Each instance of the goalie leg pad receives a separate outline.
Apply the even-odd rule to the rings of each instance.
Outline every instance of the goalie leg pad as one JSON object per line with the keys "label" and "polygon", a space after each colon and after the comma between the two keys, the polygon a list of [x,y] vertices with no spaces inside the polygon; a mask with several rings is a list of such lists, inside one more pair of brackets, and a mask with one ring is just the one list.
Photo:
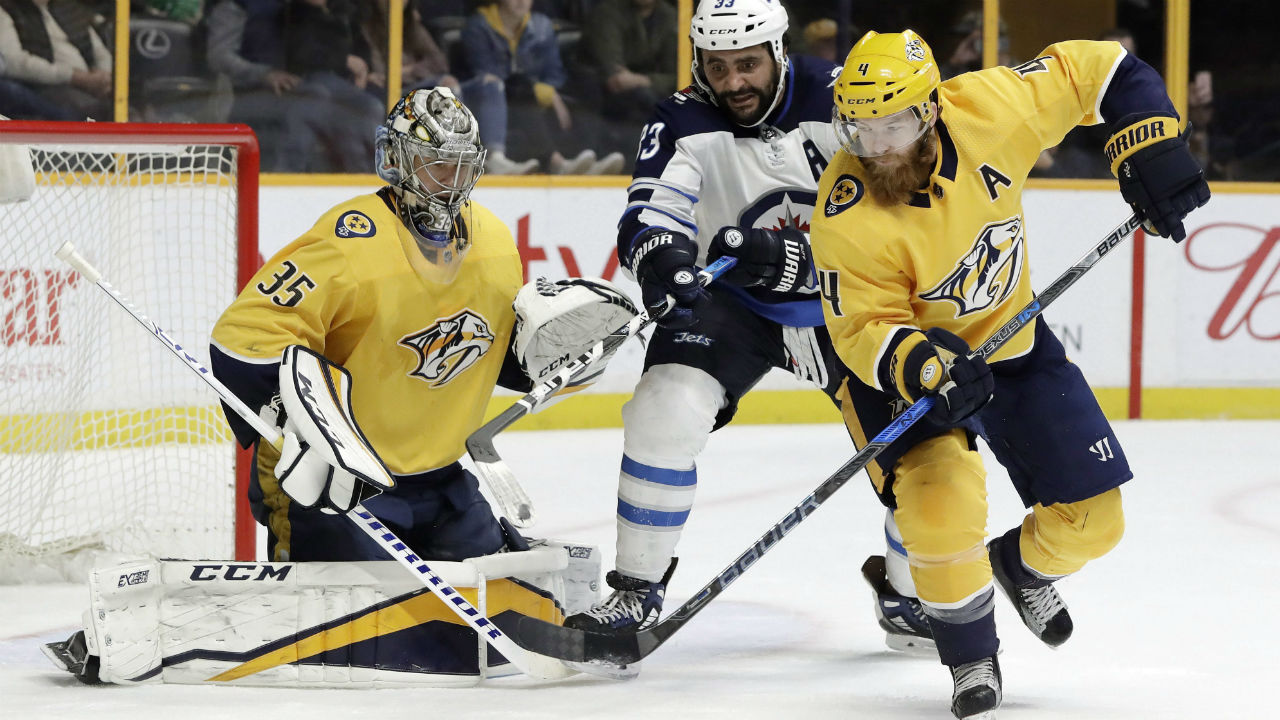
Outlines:
{"label": "goalie leg pad", "polygon": [[[552,282],[543,277],[521,287],[513,303],[516,315],[513,349],[521,367],[534,384],[540,383],[637,315],[638,311],[628,296],[611,283],[600,278],[578,278]],[[587,376],[576,380],[576,384],[584,384],[603,372],[609,358],[604,356]]]}
{"label": "goalie leg pad", "polygon": [[[86,645],[99,660],[101,681],[120,684],[147,682],[307,687],[446,686],[473,685],[485,677],[513,673],[510,664],[489,667],[487,645],[468,627],[460,626],[452,612],[395,561],[347,563],[258,563],[163,561],[145,559],[95,571],[90,578],[91,607],[86,616]],[[545,541],[529,551],[476,558],[462,562],[432,562],[432,569],[491,618],[508,611],[552,622],[562,621],[570,567],[574,584],[589,573],[593,582],[600,565],[584,566],[581,557],[570,563],[569,548],[588,559],[599,556],[594,547]],[[578,597],[576,607],[595,599]]]}

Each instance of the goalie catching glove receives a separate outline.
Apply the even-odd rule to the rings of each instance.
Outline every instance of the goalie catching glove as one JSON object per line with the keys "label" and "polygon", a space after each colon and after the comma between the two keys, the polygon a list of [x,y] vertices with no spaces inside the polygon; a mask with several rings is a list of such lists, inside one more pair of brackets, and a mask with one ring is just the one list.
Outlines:
{"label": "goalie catching glove", "polygon": [[1210,191],[1202,169],[1178,131],[1176,118],[1162,115],[1146,116],[1130,115],[1116,124],[1121,128],[1107,142],[1105,152],[1113,173],[1118,179],[1122,195],[1143,221],[1144,228],[1149,232],[1181,242],[1187,236],[1182,220],[1193,210],[1205,204],[1210,199]]}
{"label": "goalie catching glove", "polygon": [[325,512],[345,514],[365,499],[393,487],[395,483],[385,465],[368,443],[354,420],[350,401],[351,377],[349,372],[308,348],[294,344],[284,351],[280,368],[280,395],[285,417],[281,454],[274,471],[283,492],[302,507],[311,508],[320,505]]}
{"label": "goalie catching glove", "polygon": [[911,404],[927,395],[936,397],[935,404],[927,414],[940,423],[956,424],[978,411],[991,399],[995,384],[991,371],[983,357],[969,357],[970,347],[962,338],[942,328],[933,328],[925,332],[914,331],[898,345],[891,358],[887,378],[881,378],[883,388],[891,388]]}
{"label": "goalie catching glove", "polygon": [[[538,278],[523,287],[517,294],[513,304],[516,315],[513,350],[521,368],[536,386],[636,316],[639,312],[629,297],[609,282],[596,278],[578,278],[554,281]],[[579,387],[592,383],[605,369],[611,355],[598,359],[583,375],[572,380],[568,387]]]}

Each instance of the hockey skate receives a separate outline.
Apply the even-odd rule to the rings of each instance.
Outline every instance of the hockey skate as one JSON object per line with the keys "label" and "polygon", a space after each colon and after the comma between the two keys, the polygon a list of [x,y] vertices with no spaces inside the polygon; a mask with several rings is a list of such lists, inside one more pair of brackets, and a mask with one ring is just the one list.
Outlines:
{"label": "hockey skate", "polygon": [[564,626],[582,630],[611,633],[624,632],[635,632],[646,628],[656,622],[660,614],[666,587],[676,567],[677,559],[673,558],[666,572],[659,581],[653,582],[620,574],[615,570],[606,574],[606,583],[615,590],[611,595],[588,610],[566,618]]}
{"label": "hockey skate", "polygon": [[67,641],[48,643],[41,647],[42,651],[57,667],[70,673],[83,684],[94,685],[101,684],[99,677],[99,657],[89,654],[84,631],[76,631]]}
{"label": "hockey skate", "polygon": [[951,667],[953,682],[952,712],[955,717],[964,720],[995,720],[995,709],[1000,705],[1002,697],[1002,680],[997,656],[993,656],[976,661]]}
{"label": "hockey skate", "polygon": [[1055,648],[1066,642],[1072,634],[1073,624],[1064,601],[1050,580],[1039,577],[1029,572],[1022,566],[1018,543],[1020,528],[1015,529],[989,542],[988,548],[994,579],[1004,594],[1017,609],[1025,625],[1038,638],[1047,645]]}
{"label": "hockey skate", "polygon": [[901,595],[894,590],[888,581],[884,556],[872,555],[864,563],[860,571],[872,589],[877,621],[886,634],[885,644],[892,649],[915,655],[936,656],[936,648],[931,629],[918,599]]}

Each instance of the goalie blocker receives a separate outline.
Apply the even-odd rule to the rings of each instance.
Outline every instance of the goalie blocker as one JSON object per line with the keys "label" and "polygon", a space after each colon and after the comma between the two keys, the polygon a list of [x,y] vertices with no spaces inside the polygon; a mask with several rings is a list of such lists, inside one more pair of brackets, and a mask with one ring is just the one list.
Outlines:
{"label": "goalie blocker", "polygon": [[[141,559],[95,570],[90,577],[91,604],[84,616],[84,629],[65,642],[48,644],[44,651],[58,667],[73,672],[82,682],[126,684],[149,682],[308,687],[471,686],[485,678],[512,675],[518,672],[395,562],[248,563]],[[432,562],[433,569],[489,617],[513,621],[525,616],[553,623],[594,603],[600,563],[597,547],[542,540],[533,549],[452,562]]]}

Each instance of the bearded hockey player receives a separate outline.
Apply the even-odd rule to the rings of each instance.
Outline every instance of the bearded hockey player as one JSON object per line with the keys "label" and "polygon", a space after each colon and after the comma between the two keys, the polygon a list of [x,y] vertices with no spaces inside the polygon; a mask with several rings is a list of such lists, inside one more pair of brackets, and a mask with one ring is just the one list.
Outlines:
{"label": "bearded hockey player", "polygon": [[[333,207],[309,231],[270,258],[214,326],[211,351],[213,372],[240,398],[284,431],[283,450],[278,452],[231,411],[226,412],[239,443],[255,447],[257,472],[248,491],[255,518],[267,527],[271,562],[317,562],[333,568],[329,592],[337,596],[344,562],[389,560],[386,552],[343,515],[360,502],[422,559],[456,562],[529,546],[508,524],[494,517],[472,474],[459,463],[467,435],[479,426],[496,383],[523,392],[552,365],[580,353],[637,313],[628,298],[604,281],[576,280],[522,284],[522,266],[510,230],[487,209],[469,199],[486,160],[474,116],[445,88],[414,90],[401,99],[376,133],[376,171],[388,186]],[[473,675],[478,671],[475,634],[448,619],[419,616],[388,623],[374,600],[383,596],[360,590],[343,620],[368,612],[373,634],[328,647],[309,663],[343,668],[349,676],[369,671],[398,673],[396,682],[413,682],[411,674]],[[540,615],[557,598],[540,588],[516,584],[503,593],[490,593],[490,612],[519,608]],[[86,676],[93,652],[92,629],[87,647],[83,634],[51,651],[67,668]],[[359,472],[349,453],[361,449],[386,471]],[[325,576],[312,568],[283,571],[273,564],[269,578]],[[328,397],[331,422],[318,421],[309,404]],[[278,629],[280,639],[304,632],[296,626],[254,631],[267,639]],[[524,553],[510,553],[511,572],[550,572],[520,565]],[[208,568],[190,571],[194,579],[211,580],[222,576]],[[355,573],[360,588],[372,584],[367,574]]]}
{"label": "bearded hockey player", "polygon": [[[959,718],[993,718],[1002,693],[993,605],[993,580],[1016,607],[1027,627],[1048,646],[1059,646],[1072,634],[1072,621],[1053,583],[1113,549],[1124,531],[1119,486],[1132,477],[1125,455],[1079,369],[1069,361],[1042,317],[986,361],[968,353],[1032,299],[1021,192],[1036,158],[1077,125],[1105,122],[1114,133],[1105,150],[1124,197],[1152,233],[1183,240],[1183,217],[1210,198],[1203,174],[1179,134],[1176,114],[1157,72],[1113,42],[1072,41],[1054,44],[1028,63],[968,73],[942,83],[931,49],[913,32],[865,35],[851,50],[835,87],[835,126],[843,147],[822,175],[812,233],[813,260],[823,288],[825,321],[841,358],[859,380],[909,403],[929,394],[938,398],[933,412],[869,466],[874,483],[896,520],[912,576],[942,661],[954,676],[952,711]],[[984,470],[974,444],[980,434],[1007,471],[1030,512],[1021,524],[983,546],[987,508]],[[870,437],[885,427],[888,418],[861,413],[845,413],[852,435]]]}
{"label": "bearded hockey player", "polygon": [[[731,4],[701,2],[691,22],[694,85],[660,103],[642,133],[636,169],[618,236],[619,259],[639,280],[646,304],[658,304],[670,292],[680,304],[660,321],[648,349],[643,377],[623,412],[625,442],[618,492],[616,569],[605,578],[615,592],[590,612],[568,618],[566,625],[619,632],[647,625],[657,619],[674,562],[673,554],[693,504],[697,481],[695,461],[712,431],[732,421],[739,400],[772,368],[781,368],[820,388],[841,407],[864,402],[881,404],[880,394],[863,387],[846,388],[825,327],[809,259],[807,235],[818,179],[838,146],[829,121],[833,110],[831,85],[840,68],[819,59],[787,53],[787,11],[775,0],[740,0]],[[932,641],[905,568],[900,574],[901,592],[890,587],[883,562],[865,567],[891,648],[932,650]],[[725,255],[736,255],[740,263],[706,291],[694,284],[693,267]],[[896,537],[890,516],[886,531]]]}

